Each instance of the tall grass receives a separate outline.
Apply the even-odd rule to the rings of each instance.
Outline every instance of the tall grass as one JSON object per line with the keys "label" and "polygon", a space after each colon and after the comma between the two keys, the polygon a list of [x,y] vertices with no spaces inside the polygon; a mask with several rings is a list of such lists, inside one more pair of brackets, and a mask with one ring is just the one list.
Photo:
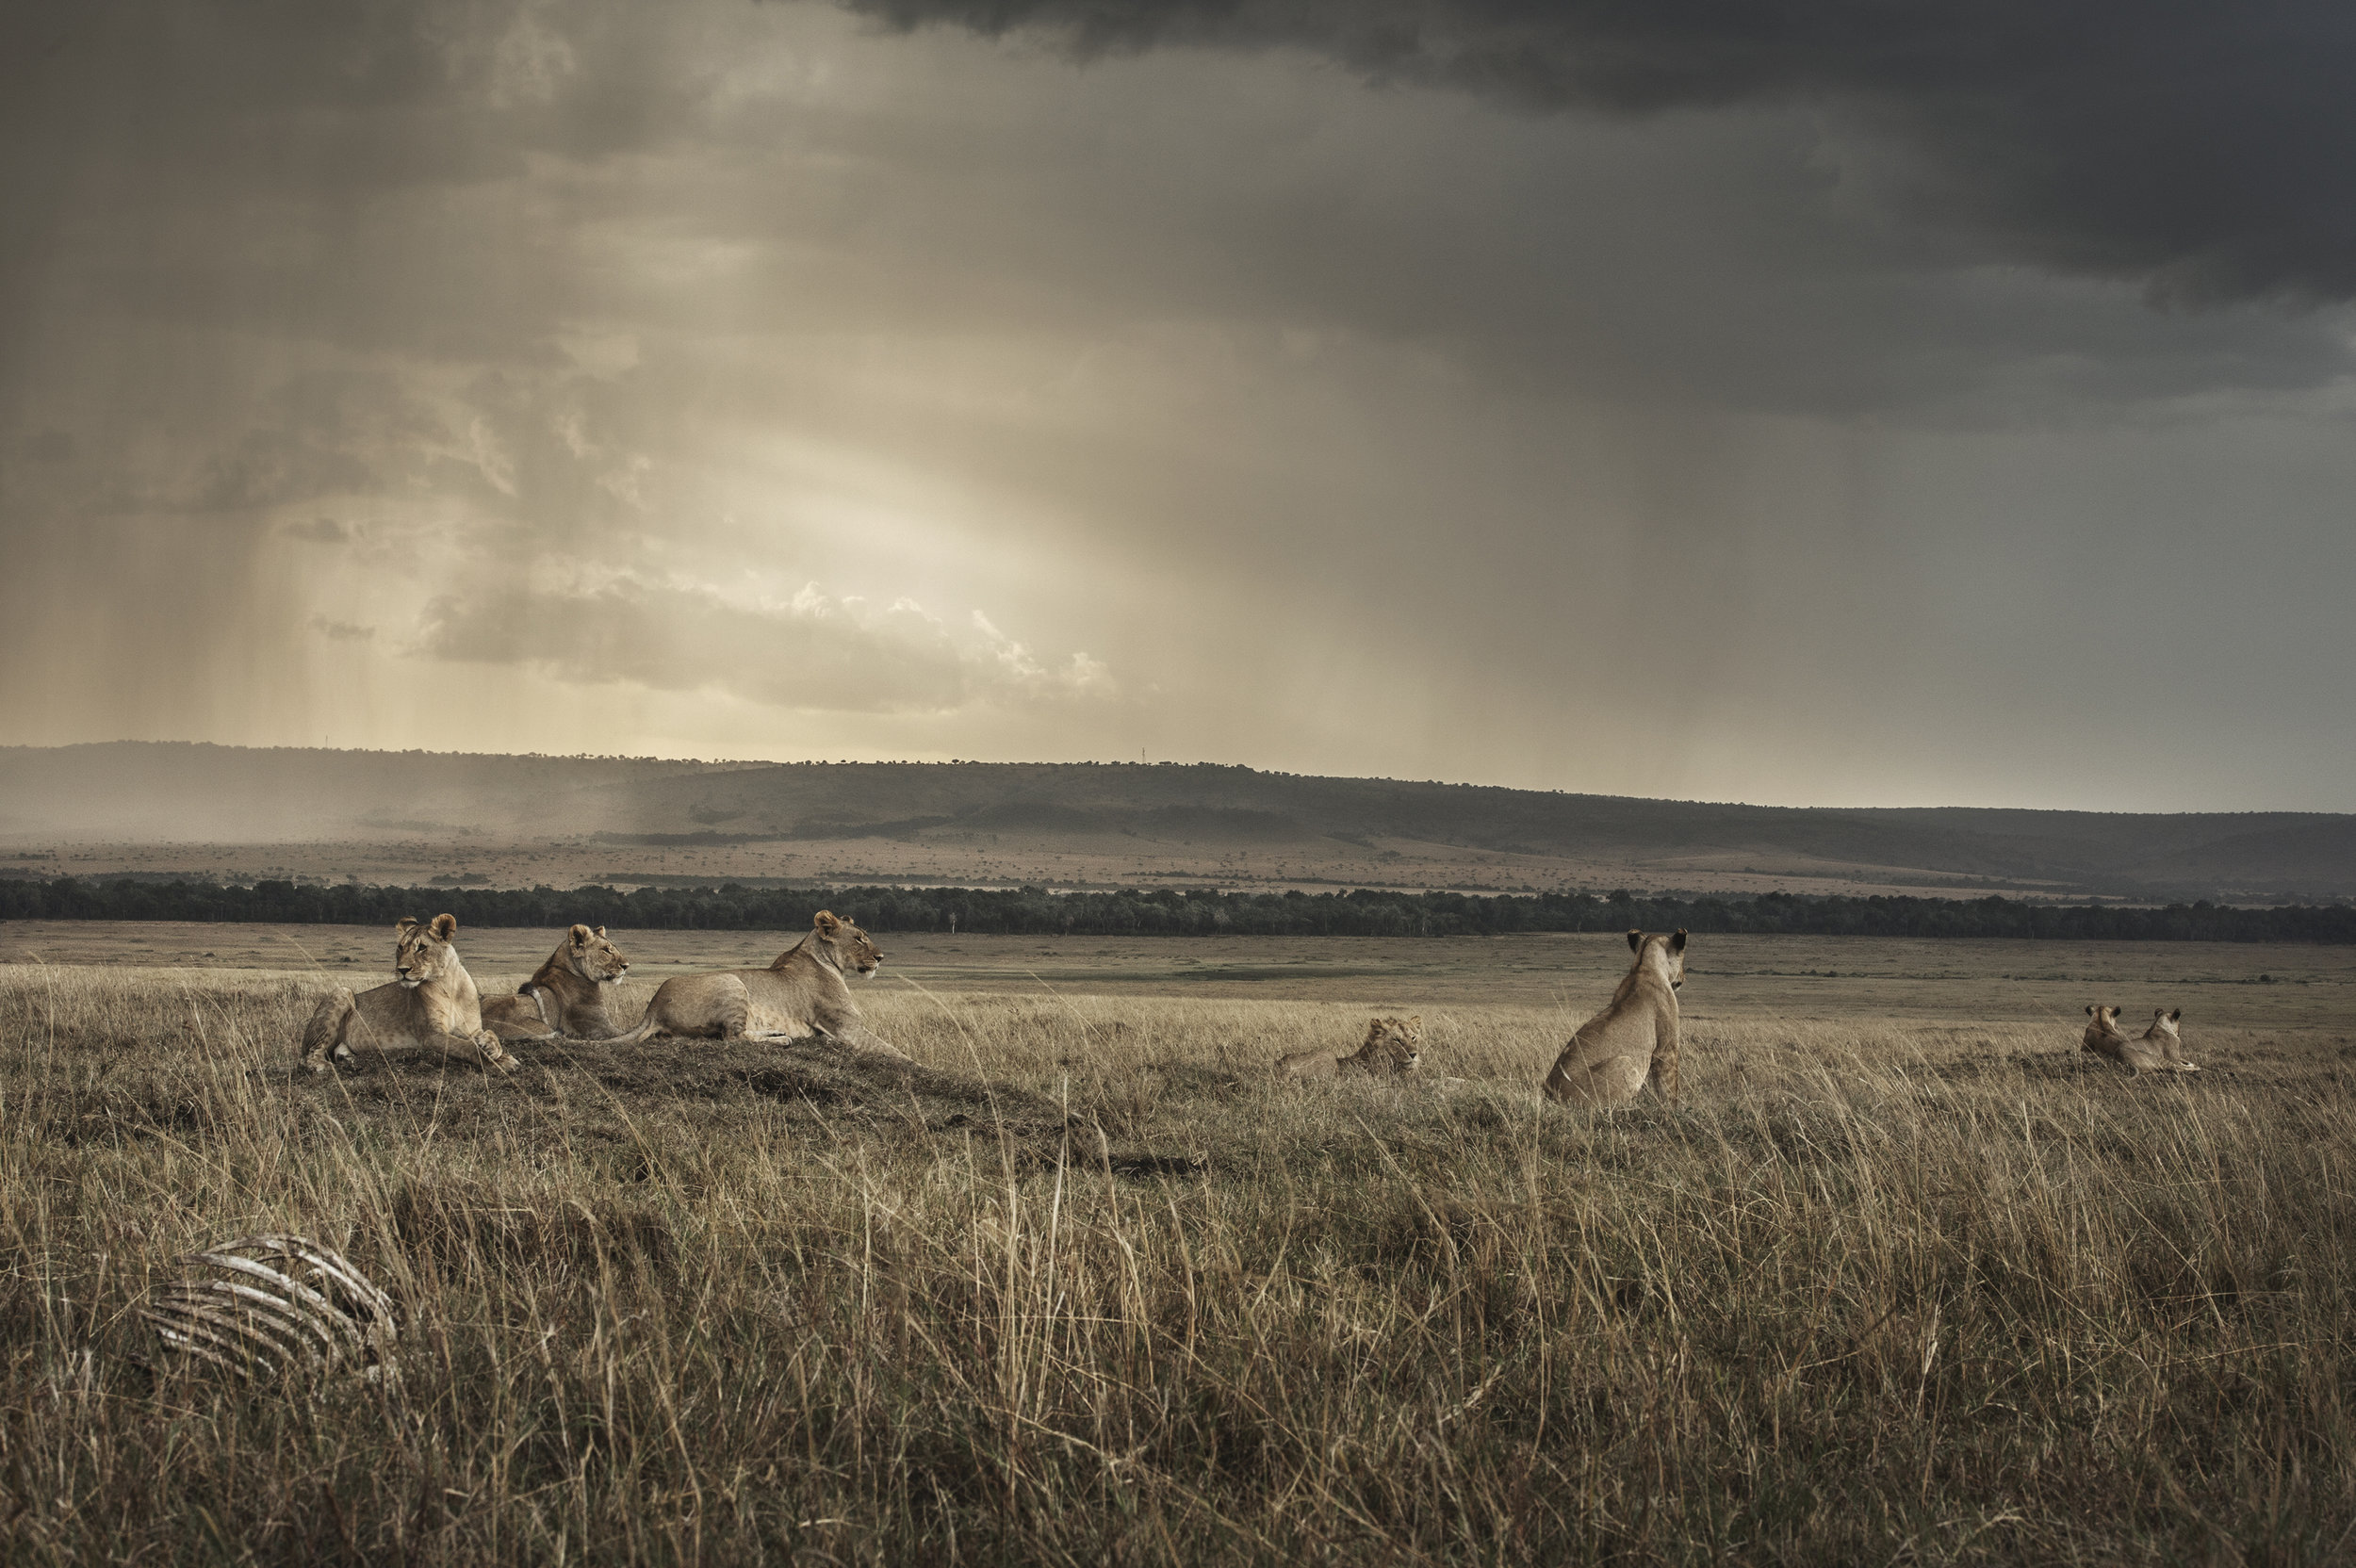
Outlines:
{"label": "tall grass", "polygon": [[[21,1561],[2326,1561],[2356,1543],[2350,1355],[2356,1324],[2356,1200],[2348,1075],[2328,1046],[2237,1068],[2232,1040],[2195,1042],[2211,1070],[2191,1082],[2132,1081],[2080,1060],[2067,1032],[1751,1024],[1695,1031],[1683,1108],[1570,1113],[1529,1092],[1570,1021],[1542,1008],[1457,1008],[1428,1019],[1427,1070],[1471,1079],[1461,1089],[1272,1084],[1258,1070],[1282,1050],[1352,1041],[1364,1008],[1140,999],[882,996],[869,1016],[926,1064],[1041,1094],[1116,1144],[1207,1155],[1203,1177],[1130,1180],[925,1100],[825,1102],[764,1093],[761,1047],[656,1046],[624,1058],[537,1052],[515,1080],[387,1058],[322,1083],[290,1074],[307,980],[21,968],[0,978],[0,1542]],[[401,1379],[243,1388],[163,1363],[131,1314],[183,1250],[265,1227],[337,1243],[404,1304]]]}

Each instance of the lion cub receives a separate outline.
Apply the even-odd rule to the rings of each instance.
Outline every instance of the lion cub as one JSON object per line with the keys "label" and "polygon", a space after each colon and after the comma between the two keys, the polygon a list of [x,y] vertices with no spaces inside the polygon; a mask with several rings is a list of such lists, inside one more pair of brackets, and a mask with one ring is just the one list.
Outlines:
{"label": "lion cub", "polygon": [[2156,1010],[2153,1022],[2142,1037],[2127,1037],[2118,1022],[2119,1008],[2089,1004],[2086,1010],[2090,1019],[2082,1037],[2082,1049],[2119,1063],[2137,1073],[2151,1071],[2198,1071],[2199,1068],[2184,1055],[2177,1025],[2182,1010]]}
{"label": "lion cub", "polygon": [[1687,933],[1681,929],[1667,935],[1629,930],[1627,940],[1636,958],[1605,1009],[1580,1026],[1564,1047],[1542,1086],[1547,1098],[1575,1105],[1616,1105],[1631,1101],[1649,1079],[1673,1105],[1678,1098],[1679,1014],[1676,991],[1681,987]]}
{"label": "lion cub", "polygon": [[328,1057],[349,1060],[354,1039],[378,1046],[432,1045],[452,1055],[467,1055],[501,1071],[513,1072],[517,1065],[495,1034],[484,1028],[477,988],[450,941],[457,926],[454,916],[444,912],[427,925],[408,917],[396,923],[395,981],[356,994],[341,988],[321,999],[303,1033],[301,1062],[311,1072],[325,1072]]}
{"label": "lion cub", "polygon": [[1344,1076],[1391,1076],[1415,1073],[1424,1032],[1420,1014],[1406,1018],[1380,1017],[1371,1020],[1360,1049],[1352,1055],[1337,1057],[1320,1050],[1288,1054],[1276,1061],[1275,1070],[1280,1074],[1307,1079],[1333,1079]]}

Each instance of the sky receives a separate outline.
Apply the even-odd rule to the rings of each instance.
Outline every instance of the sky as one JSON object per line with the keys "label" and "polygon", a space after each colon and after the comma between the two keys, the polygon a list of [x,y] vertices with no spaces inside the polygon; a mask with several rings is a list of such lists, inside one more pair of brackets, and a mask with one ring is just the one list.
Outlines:
{"label": "sky", "polygon": [[1767,804],[2356,810],[2356,9],[2334,5],[1524,0],[627,0],[0,4],[0,744],[112,740],[790,759],[1164,760]]}

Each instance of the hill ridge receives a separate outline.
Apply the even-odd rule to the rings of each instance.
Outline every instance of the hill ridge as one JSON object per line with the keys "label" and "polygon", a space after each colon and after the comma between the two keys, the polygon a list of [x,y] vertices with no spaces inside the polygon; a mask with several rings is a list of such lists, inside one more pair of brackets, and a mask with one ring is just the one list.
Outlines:
{"label": "hill ridge", "polygon": [[[0,746],[0,850],[56,852],[74,845],[411,844],[417,854],[486,855],[494,845],[563,845],[585,868],[624,849],[736,856],[767,868],[812,858],[796,845],[852,845],[790,874],[1038,876],[1085,883],[1216,877],[1240,885],[1280,882],[1549,887],[1611,884],[1730,890],[1787,884],[1931,889],[2003,889],[2048,896],[2325,898],[2356,895],[2356,815],[2295,811],[2111,813],[2037,808],[1766,806],[1535,791],[1476,783],[1305,776],[1210,762],[778,762],[222,746],[206,743],[114,742],[52,748]],[[673,867],[681,874],[726,874],[717,862]]]}

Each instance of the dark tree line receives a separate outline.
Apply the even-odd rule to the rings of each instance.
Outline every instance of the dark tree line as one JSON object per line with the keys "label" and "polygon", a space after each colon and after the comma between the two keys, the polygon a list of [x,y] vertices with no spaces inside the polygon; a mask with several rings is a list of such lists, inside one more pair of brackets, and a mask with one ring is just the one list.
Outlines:
{"label": "dark tree line", "polygon": [[466,925],[561,927],[578,922],[627,929],[800,930],[823,906],[878,932],[957,932],[1062,936],[1315,936],[1434,937],[1686,927],[1690,932],[1891,937],[2356,943],[2356,907],[2343,906],[2242,908],[2201,903],[2152,907],[2059,906],[1989,897],[1972,900],[1768,894],[1751,898],[1668,898],[1566,893],[1490,896],[1388,891],[1238,893],[1172,889],[1057,893],[1039,889],[753,889],[743,887],[508,890],[316,885],[267,879],[247,885],[69,878],[0,881],[0,918],[371,924],[450,910]]}

